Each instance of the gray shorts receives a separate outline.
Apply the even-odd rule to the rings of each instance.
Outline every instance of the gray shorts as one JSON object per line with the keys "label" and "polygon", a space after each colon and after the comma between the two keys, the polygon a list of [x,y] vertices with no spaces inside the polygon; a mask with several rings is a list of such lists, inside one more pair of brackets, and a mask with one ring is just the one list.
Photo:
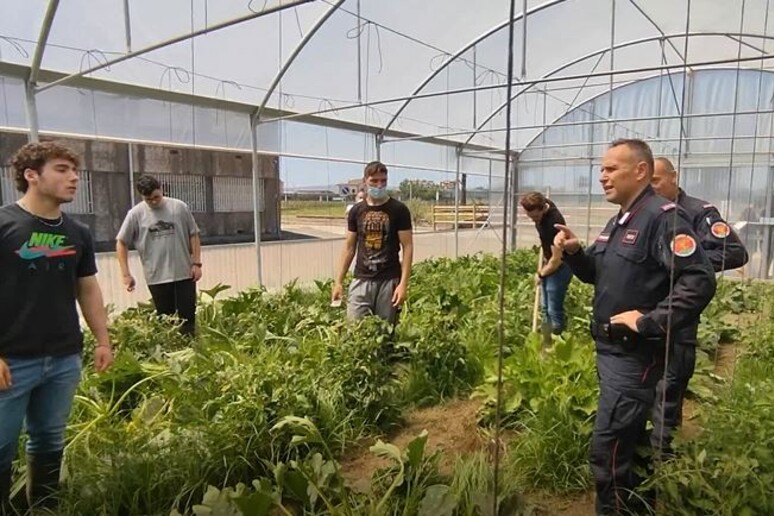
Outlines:
{"label": "gray shorts", "polygon": [[349,287],[347,307],[347,318],[355,320],[360,319],[369,315],[376,315],[393,324],[397,321],[398,309],[392,305],[392,298],[395,288],[400,283],[400,279],[382,280],[376,280],[354,279]]}

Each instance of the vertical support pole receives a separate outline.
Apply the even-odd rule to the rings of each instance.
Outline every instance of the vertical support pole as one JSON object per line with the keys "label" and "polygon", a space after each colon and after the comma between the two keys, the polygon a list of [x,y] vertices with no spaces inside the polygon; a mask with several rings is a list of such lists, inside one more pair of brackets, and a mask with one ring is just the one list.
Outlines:
{"label": "vertical support pole", "polygon": [[30,66],[30,71],[25,83],[25,100],[29,131],[28,141],[35,142],[39,141],[39,119],[36,102],[37,84],[39,73],[51,28],[59,5],[59,0],[49,0],[41,26],[40,32]]}
{"label": "vertical support pole", "polygon": [[528,0],[523,0],[522,7],[522,38],[521,67],[520,78],[525,80],[527,73],[526,67],[527,45],[527,20]]}
{"label": "vertical support pole", "polygon": [[594,170],[594,158],[593,154],[594,150],[594,142],[595,124],[590,124],[590,128],[588,152],[588,160],[589,164],[588,173],[588,179],[586,215],[586,232],[585,241],[590,243],[591,229],[591,220],[592,198],[592,189]]}
{"label": "vertical support pole", "polygon": [[[681,108],[683,113],[693,113],[694,83],[692,79],[692,71],[689,69],[685,69],[683,75],[683,79],[685,83],[684,88],[686,88],[687,94],[684,104]],[[685,119],[684,126],[684,133],[678,137],[683,141],[681,158],[687,159],[690,152],[690,144],[691,146],[690,136],[692,133],[692,123],[693,117],[689,117]]]}
{"label": "vertical support pole", "polygon": [[260,183],[260,168],[258,162],[259,158],[258,153],[258,121],[255,117],[251,117],[250,121],[251,139],[252,173],[254,224],[255,251],[256,255],[257,281],[258,285],[263,285],[262,278],[261,244],[262,228],[262,222],[260,210],[263,201],[262,197],[263,193]]}
{"label": "vertical support pole", "polygon": [[585,241],[590,243],[591,229],[592,192],[593,175],[594,171],[593,158],[589,156],[589,167],[588,184],[587,195],[586,218],[586,232]]}
{"label": "vertical support pole", "polygon": [[357,26],[357,39],[356,37],[357,45],[357,63],[358,67],[357,76],[357,81],[358,103],[362,105],[362,58],[361,37],[362,33],[361,18],[361,0],[357,0],[356,4]]}
{"label": "vertical support pole", "polygon": [[[616,9],[616,0],[611,0],[611,19],[610,42],[610,71],[613,72],[615,68],[614,52],[615,48]],[[613,106],[614,75],[612,72],[609,77],[609,95],[608,114],[608,118],[612,118]]]}
{"label": "vertical support pole", "polygon": [[124,0],[123,3],[124,23],[125,33],[125,44],[127,53],[132,53],[131,23],[129,4],[129,0]]}
{"label": "vertical support pole", "polygon": [[457,145],[455,152],[456,158],[455,177],[454,216],[454,255],[455,259],[459,257],[459,220],[460,198],[460,177],[461,155],[461,147]]}
{"label": "vertical support pole", "polygon": [[503,221],[510,224],[510,229],[509,250],[513,251],[517,249],[518,228],[517,224],[518,220],[518,212],[517,208],[518,204],[519,184],[519,154],[514,152],[511,157],[511,164],[510,185],[506,185],[506,191],[510,198],[508,202],[510,207],[512,208],[509,212],[509,221]]}
{"label": "vertical support pole", "polygon": [[35,88],[34,84],[28,81],[25,81],[25,105],[28,125],[29,129],[28,140],[31,143],[39,141],[39,121],[36,100]]}
{"label": "vertical support pole", "polygon": [[[664,70],[660,70],[659,75],[658,109],[658,116],[656,134],[656,138],[661,138],[661,130],[662,122],[661,118],[663,114],[663,110],[662,106],[663,102],[664,74]],[[666,64],[665,56],[664,41],[663,37],[660,41],[660,45],[662,56],[662,64]],[[678,175],[678,182],[680,181],[680,177]]]}
{"label": "vertical support pole", "polygon": [[136,204],[135,190],[134,171],[134,146],[132,142],[128,142],[128,154],[129,182],[130,204],[130,208]]}
{"label": "vertical support pole", "polygon": [[[477,85],[477,49],[475,44],[472,49],[472,58],[473,64],[472,68],[473,78],[473,86],[476,87]],[[472,95],[472,113],[473,123],[472,127],[478,127],[477,116],[477,101],[478,93],[474,91]]]}
{"label": "vertical support pole", "polygon": [[492,196],[492,160],[490,156],[488,163],[488,188],[487,186],[488,196],[489,218],[491,218]]}
{"label": "vertical support pole", "polygon": [[[764,214],[764,218],[763,235],[761,251],[761,264],[759,278],[764,279],[769,279],[773,273],[769,264],[772,262],[773,242],[772,230],[774,229],[774,223],[771,218],[774,218],[774,194],[771,187],[766,190]],[[768,184],[773,184],[774,178],[774,167],[769,166],[767,171],[768,177]]]}

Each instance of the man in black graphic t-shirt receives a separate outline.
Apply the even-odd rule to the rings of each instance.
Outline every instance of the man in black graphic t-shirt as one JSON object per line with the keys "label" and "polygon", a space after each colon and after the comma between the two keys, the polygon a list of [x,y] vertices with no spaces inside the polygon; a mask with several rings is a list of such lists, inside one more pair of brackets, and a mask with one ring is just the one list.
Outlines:
{"label": "man in black graphic t-shirt", "polygon": [[30,507],[56,509],[55,493],[59,480],[66,425],[81,373],[83,338],[76,306],[77,302],[97,341],[94,356],[95,369],[102,372],[113,362],[102,295],[95,276],[97,271],[92,241],[88,228],[61,212],[60,205],[73,200],[76,191],[78,158],[69,149],[54,143],[30,143],[18,151],[12,161],[17,189],[25,194],[18,202],[0,208],[0,363],[0,515],[13,513],[9,498],[12,468],[23,422],[29,437],[26,446],[27,474],[27,496]]}
{"label": "man in black graphic t-shirt", "polygon": [[[367,164],[364,175],[366,189],[366,200],[355,205],[348,213],[348,232],[332,294],[333,302],[341,300],[343,292],[343,280],[352,262],[356,258],[354,280],[350,286],[348,300],[348,318],[355,319],[374,314],[392,323],[396,322],[397,312],[406,297],[413,256],[413,243],[411,215],[407,207],[401,202],[391,198],[386,192],[387,168],[378,161]],[[401,248],[404,254],[402,264],[399,255]]]}

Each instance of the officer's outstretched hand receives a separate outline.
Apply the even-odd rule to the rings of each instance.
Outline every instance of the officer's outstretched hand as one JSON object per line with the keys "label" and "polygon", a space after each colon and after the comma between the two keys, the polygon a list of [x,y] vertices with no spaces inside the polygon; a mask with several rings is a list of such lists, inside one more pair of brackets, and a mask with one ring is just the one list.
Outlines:
{"label": "officer's outstretched hand", "polygon": [[612,316],[610,319],[611,324],[621,324],[627,326],[631,330],[635,332],[639,333],[637,326],[637,321],[644,315],[635,309]]}
{"label": "officer's outstretched hand", "polygon": [[574,254],[580,250],[580,242],[578,238],[567,226],[559,224],[555,224],[554,227],[559,230],[554,239],[554,245],[568,254]]}

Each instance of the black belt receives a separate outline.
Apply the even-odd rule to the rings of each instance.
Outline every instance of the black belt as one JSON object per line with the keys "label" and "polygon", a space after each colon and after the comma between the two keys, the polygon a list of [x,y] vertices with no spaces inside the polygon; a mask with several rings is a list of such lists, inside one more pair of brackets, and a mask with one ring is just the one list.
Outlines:
{"label": "black belt", "polygon": [[647,338],[623,324],[601,323],[593,320],[590,324],[591,335],[595,339],[610,343],[615,343],[624,345],[647,344],[653,345],[656,344],[663,344],[665,340],[658,338]]}
{"label": "black belt", "polygon": [[592,337],[596,339],[612,343],[630,344],[634,344],[645,340],[640,334],[632,330],[625,325],[621,324],[601,323],[592,320],[590,327]]}

